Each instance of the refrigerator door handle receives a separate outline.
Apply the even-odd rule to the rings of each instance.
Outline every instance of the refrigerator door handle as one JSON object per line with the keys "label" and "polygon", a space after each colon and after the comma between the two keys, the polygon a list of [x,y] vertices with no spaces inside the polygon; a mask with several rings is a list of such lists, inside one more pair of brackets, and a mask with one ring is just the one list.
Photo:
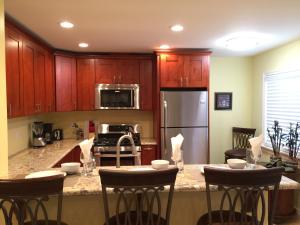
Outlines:
{"label": "refrigerator door handle", "polygon": [[167,136],[166,132],[167,128],[166,129],[167,123],[167,102],[168,101],[164,100],[164,147],[163,145],[164,149],[164,153],[167,154],[167,146],[166,148],[167,144],[166,137]]}

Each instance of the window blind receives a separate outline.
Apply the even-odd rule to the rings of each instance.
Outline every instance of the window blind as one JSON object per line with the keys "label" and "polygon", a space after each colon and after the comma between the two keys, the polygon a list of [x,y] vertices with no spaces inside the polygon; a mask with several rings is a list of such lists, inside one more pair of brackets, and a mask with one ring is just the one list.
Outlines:
{"label": "window blind", "polygon": [[[289,128],[291,122],[295,127],[295,123],[300,122],[300,69],[295,71],[284,72],[265,74],[264,77],[264,125],[265,139],[266,145],[271,146],[270,140],[267,132],[267,128],[272,128],[274,125],[274,120],[279,121],[279,125],[283,128],[283,133],[288,133]],[[287,148],[281,148],[281,151],[285,151],[288,152]],[[300,155],[298,152],[298,156]]]}

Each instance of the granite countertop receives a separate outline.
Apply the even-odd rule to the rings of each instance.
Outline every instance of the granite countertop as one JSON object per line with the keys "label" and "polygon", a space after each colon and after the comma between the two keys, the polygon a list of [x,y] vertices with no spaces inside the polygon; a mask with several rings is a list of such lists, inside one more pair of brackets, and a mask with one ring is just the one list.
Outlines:
{"label": "granite countertop", "polygon": [[[93,171],[93,172],[90,176],[72,175],[66,177],[64,185],[64,195],[68,196],[77,195],[94,195],[101,194],[101,190],[100,179],[98,173],[98,169],[117,169],[114,167],[99,167]],[[205,187],[206,189],[204,177],[200,172],[202,165],[185,165],[184,172],[177,175],[175,186],[175,191],[178,192],[196,191],[205,192]],[[300,189],[300,184],[288,178],[283,176],[280,185],[280,189]],[[123,166],[125,167],[121,167],[121,170],[126,170],[133,167],[127,167]]]}
{"label": "granite countertop", "polygon": [[11,175],[26,174],[36,171],[44,170],[52,167],[75,147],[83,140],[67,139],[64,140],[58,141],[50,145],[40,148],[29,148],[21,151],[9,157],[8,164],[8,175],[11,176]]}
{"label": "granite countertop", "polygon": [[153,138],[142,138],[141,140],[141,144],[144,145],[157,145],[157,141]]}

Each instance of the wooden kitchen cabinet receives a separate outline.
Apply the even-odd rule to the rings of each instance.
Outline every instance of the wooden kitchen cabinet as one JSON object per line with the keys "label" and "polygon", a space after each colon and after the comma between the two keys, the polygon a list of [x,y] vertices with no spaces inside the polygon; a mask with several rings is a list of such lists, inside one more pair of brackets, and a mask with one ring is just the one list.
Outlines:
{"label": "wooden kitchen cabinet", "polygon": [[45,100],[45,112],[54,112],[55,110],[55,85],[54,66],[54,58],[51,52],[47,52],[46,54],[45,69]]}
{"label": "wooden kitchen cabinet", "polygon": [[6,54],[6,72],[7,94],[7,114],[9,118],[17,117],[23,115],[23,74],[21,70],[22,59],[21,54],[22,56],[22,41],[21,34],[15,31],[11,27],[6,26],[5,38]]}
{"label": "wooden kitchen cabinet", "polygon": [[56,74],[55,72],[56,88],[56,111],[58,112],[62,112],[75,111],[76,109],[77,99],[76,76],[76,60],[74,57],[68,56],[55,56]]}
{"label": "wooden kitchen cabinet", "polygon": [[94,59],[91,59],[82,58],[78,59],[77,60],[77,110],[82,111],[87,111],[94,110],[95,108],[95,68]]}
{"label": "wooden kitchen cabinet", "polygon": [[153,109],[153,81],[152,60],[142,60],[140,63],[140,106],[141,110],[148,111],[154,110]]}
{"label": "wooden kitchen cabinet", "polygon": [[95,83],[100,84],[98,83],[109,84],[139,84],[140,69],[139,61],[135,59],[95,59]]}
{"label": "wooden kitchen cabinet", "polygon": [[151,165],[151,161],[156,159],[156,155],[157,147],[156,145],[142,145],[141,158],[141,164],[144,165]]}
{"label": "wooden kitchen cabinet", "polygon": [[160,83],[160,87],[167,88],[208,88],[209,68],[209,56],[210,52],[204,52],[206,53],[193,54],[189,54],[163,53],[159,54],[159,69]]}
{"label": "wooden kitchen cabinet", "polygon": [[23,41],[22,62],[23,60],[22,67],[24,79],[24,115],[29,116],[27,115],[32,115],[36,112],[34,87],[35,87],[34,83],[34,79],[35,63],[34,64],[35,58],[35,47],[33,42],[24,39]]}
{"label": "wooden kitchen cabinet", "polygon": [[42,113],[46,111],[45,96],[46,95],[45,88],[45,84],[46,64],[46,52],[44,49],[36,47],[35,52],[35,62],[34,81],[34,95],[35,109],[35,113]]}
{"label": "wooden kitchen cabinet", "polygon": [[116,64],[116,60],[112,59],[95,59],[95,83],[98,84],[109,84],[116,83],[116,69],[117,65]]}
{"label": "wooden kitchen cabinet", "polygon": [[62,162],[63,163],[72,162],[79,162],[80,164],[80,160],[81,148],[78,146],[77,146],[68,153],[58,162],[53,166],[53,168],[60,167],[61,167]]}

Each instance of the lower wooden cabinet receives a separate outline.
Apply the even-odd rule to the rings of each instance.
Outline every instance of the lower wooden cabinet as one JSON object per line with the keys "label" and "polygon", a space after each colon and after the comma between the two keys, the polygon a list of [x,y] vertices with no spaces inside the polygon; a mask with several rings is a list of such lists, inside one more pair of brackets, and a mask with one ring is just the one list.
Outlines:
{"label": "lower wooden cabinet", "polygon": [[81,150],[79,146],[77,146],[73,149],[58,162],[53,166],[53,168],[60,167],[61,167],[62,162],[63,163],[72,162],[80,162],[80,158]]}
{"label": "lower wooden cabinet", "polygon": [[151,165],[151,161],[156,159],[156,157],[157,145],[144,145],[142,146],[141,157],[141,164],[144,165]]}

